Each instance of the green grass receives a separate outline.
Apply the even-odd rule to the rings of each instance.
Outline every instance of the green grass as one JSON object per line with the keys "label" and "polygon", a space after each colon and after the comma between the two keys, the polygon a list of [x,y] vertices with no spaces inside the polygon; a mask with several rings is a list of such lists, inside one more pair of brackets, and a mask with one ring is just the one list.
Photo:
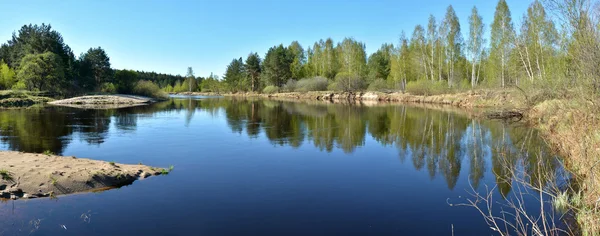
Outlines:
{"label": "green grass", "polygon": [[45,155],[51,156],[56,154],[54,153],[53,152],[49,150],[46,150],[42,153]]}
{"label": "green grass", "polygon": [[1,170],[0,171],[0,175],[2,179],[2,180],[6,180],[9,181],[13,179],[11,175],[7,170],[3,169]]}
{"label": "green grass", "polygon": [[112,166],[116,166],[116,163],[112,161],[108,163]]}

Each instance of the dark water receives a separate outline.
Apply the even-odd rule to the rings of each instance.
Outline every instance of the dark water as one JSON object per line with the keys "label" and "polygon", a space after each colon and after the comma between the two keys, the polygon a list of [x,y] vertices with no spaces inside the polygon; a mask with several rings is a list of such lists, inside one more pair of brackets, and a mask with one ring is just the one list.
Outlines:
{"label": "dark water", "polygon": [[[533,176],[529,181],[536,182],[540,173],[560,171],[560,162],[548,150],[536,131],[519,124],[508,124],[495,121],[473,120],[458,112],[393,105],[370,106],[207,98],[174,98],[169,101],[149,106],[114,110],[85,110],[55,107],[0,111],[0,149],[33,152],[51,151],[59,154],[125,163],[140,163],[159,167],[176,166],[172,174],[143,180],[119,189],[96,193],[78,194],[51,199],[8,201],[0,203],[0,235],[453,235],[484,235],[494,234],[475,208],[449,205],[466,202],[471,186],[479,191],[497,186],[493,191],[494,201],[501,201],[515,192],[511,169],[519,169]],[[527,197],[534,215],[539,209],[539,203]]]}

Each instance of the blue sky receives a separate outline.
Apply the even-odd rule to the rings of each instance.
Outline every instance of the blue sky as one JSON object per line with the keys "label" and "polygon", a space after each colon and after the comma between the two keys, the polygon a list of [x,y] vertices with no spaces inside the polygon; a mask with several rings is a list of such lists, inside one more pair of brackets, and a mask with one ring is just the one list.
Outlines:
{"label": "blue sky", "polygon": [[[352,37],[365,43],[368,54],[377,50],[382,43],[396,43],[402,30],[410,36],[415,25],[420,24],[426,25],[429,15],[433,14],[439,20],[443,17],[448,4],[453,5],[461,21],[463,36],[468,33],[468,17],[473,6],[477,6],[488,28],[493,19],[496,0],[334,0],[324,1],[312,0],[302,1],[280,0],[231,1],[221,0],[172,0],[116,0],[94,1],[82,0],[40,1],[26,1],[0,0],[0,42],[7,42],[11,34],[25,24],[49,23],[62,34],[66,42],[78,55],[91,47],[100,46],[106,50],[114,68],[152,71],[175,74],[185,74],[187,66],[192,66],[197,76],[207,76],[212,72],[220,76],[224,73],[226,65],[234,58],[245,57],[252,51],[257,52],[263,57],[268,48],[281,43],[287,45],[294,40],[299,41],[305,49],[320,39],[331,37],[337,43],[345,37]],[[507,0],[513,15],[516,24],[532,1],[522,0]]]}

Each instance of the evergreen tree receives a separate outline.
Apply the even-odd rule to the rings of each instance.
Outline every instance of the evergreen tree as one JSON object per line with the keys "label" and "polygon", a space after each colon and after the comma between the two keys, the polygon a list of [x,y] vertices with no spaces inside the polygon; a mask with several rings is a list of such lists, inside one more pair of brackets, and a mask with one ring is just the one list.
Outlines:
{"label": "evergreen tree", "polygon": [[263,62],[262,75],[266,81],[271,85],[278,87],[280,87],[286,83],[291,77],[292,79],[291,65],[293,61],[293,57],[287,48],[282,45],[278,45],[270,48],[267,53]]}
{"label": "evergreen tree", "polygon": [[241,91],[245,89],[245,81],[246,75],[244,69],[244,64],[241,57],[238,59],[233,59],[231,63],[227,67],[226,72],[223,78],[225,83],[229,86],[230,90],[233,92]]}
{"label": "evergreen tree", "polygon": [[78,85],[87,90],[98,89],[103,83],[107,83],[112,82],[113,74],[111,67],[110,60],[108,56],[104,50],[100,47],[96,48],[91,48],[85,53],[81,55],[80,60],[80,74],[81,78]]}
{"label": "evergreen tree", "polygon": [[259,82],[261,71],[261,60],[258,54],[256,53],[250,53],[247,58],[244,66],[250,81],[250,90],[254,92],[255,91],[256,91],[259,86]]}

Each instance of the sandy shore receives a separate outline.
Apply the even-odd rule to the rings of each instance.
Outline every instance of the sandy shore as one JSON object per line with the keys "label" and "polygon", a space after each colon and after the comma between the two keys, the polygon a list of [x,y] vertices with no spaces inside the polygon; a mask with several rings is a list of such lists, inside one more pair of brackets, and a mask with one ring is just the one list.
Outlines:
{"label": "sandy shore", "polygon": [[49,104],[55,105],[75,107],[82,108],[99,108],[99,109],[128,107],[133,106],[137,106],[149,104],[155,102],[155,100],[151,98],[140,96],[126,95],[122,95],[118,94],[116,95],[99,95],[83,96],[60,100],[49,102]]}
{"label": "sandy shore", "polygon": [[52,155],[2,151],[0,155],[0,198],[8,198],[12,199],[27,198],[50,197],[60,195],[119,187],[131,184],[136,180],[166,173],[170,170],[142,165],[129,165],[72,157],[67,157]]}

